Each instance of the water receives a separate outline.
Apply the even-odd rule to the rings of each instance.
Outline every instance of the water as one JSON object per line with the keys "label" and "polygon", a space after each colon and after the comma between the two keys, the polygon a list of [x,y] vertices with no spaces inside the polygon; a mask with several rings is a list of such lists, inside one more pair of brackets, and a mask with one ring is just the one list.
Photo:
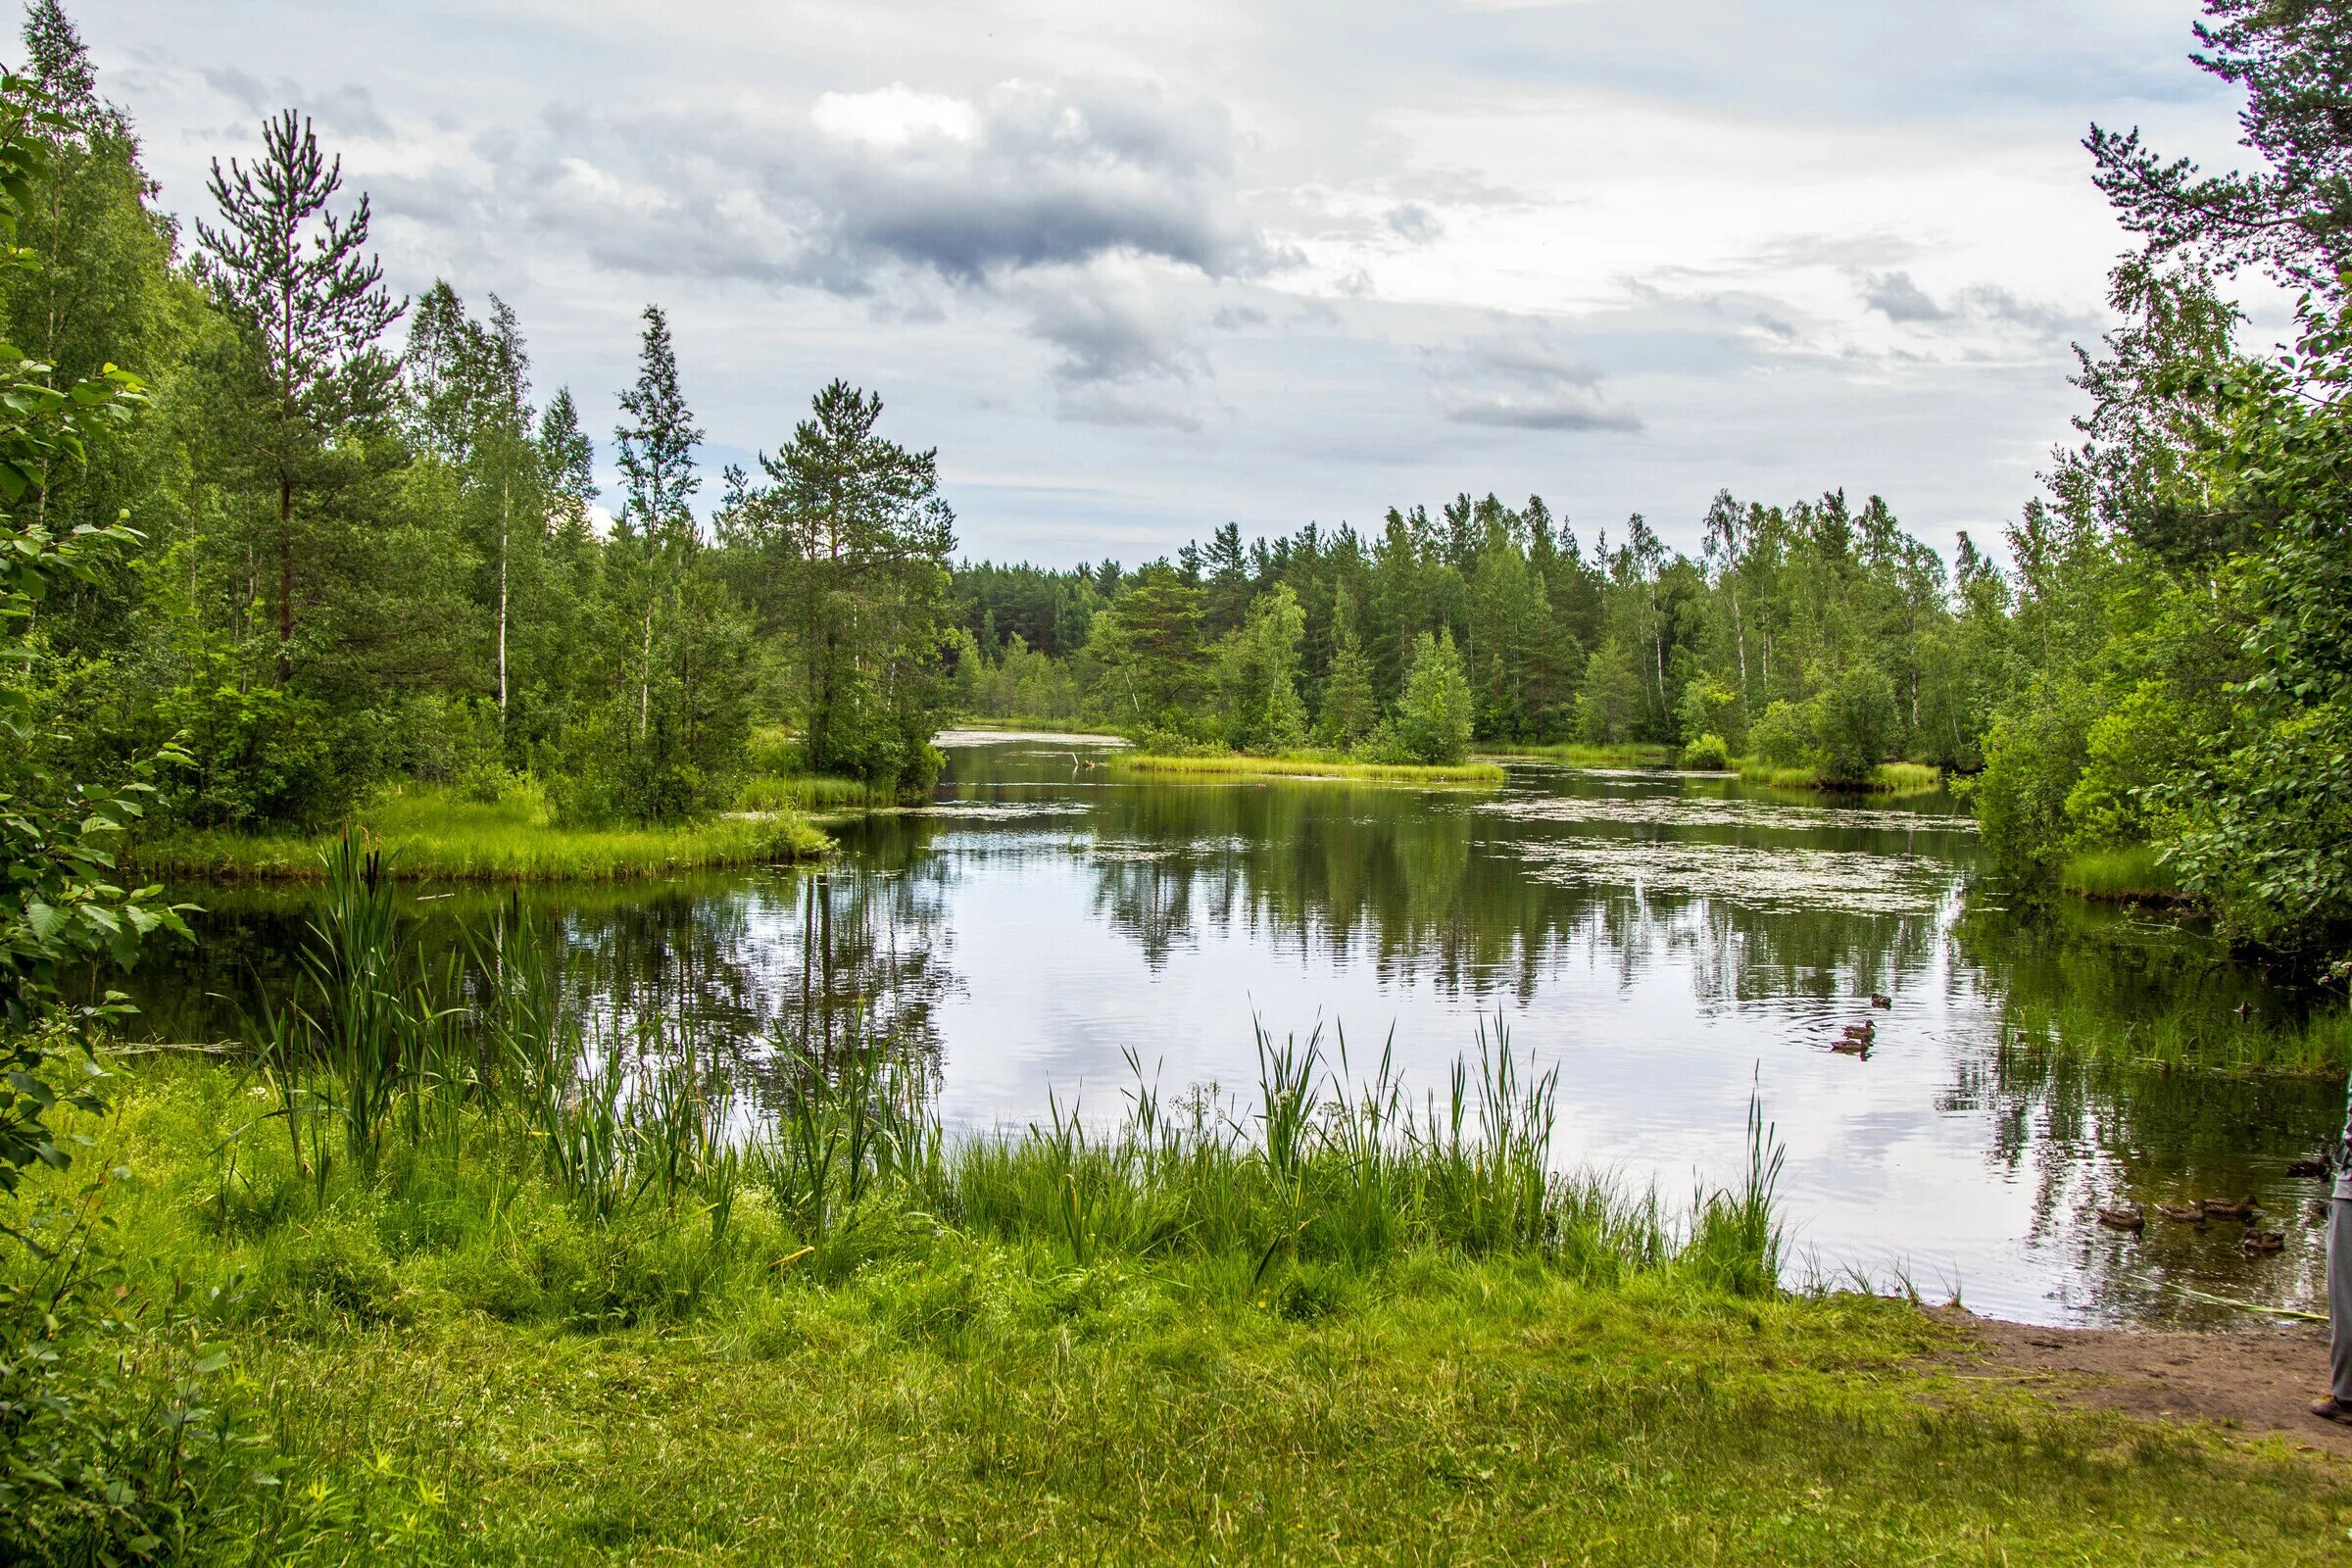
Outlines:
{"label": "water", "polygon": [[[519,895],[572,947],[579,983],[602,1004],[661,1010],[740,1040],[826,1008],[864,1007],[934,1061],[940,1108],[951,1127],[987,1128],[1042,1117],[1050,1090],[1097,1121],[1117,1118],[1130,1047],[1166,1089],[1254,1083],[1253,1021],[1279,1035],[1316,1028],[1366,1067],[1389,1041],[1414,1084],[1437,1089],[1483,1018],[1505,1023],[1514,1049],[1560,1070],[1559,1163],[1602,1167],[1673,1199],[1737,1177],[1748,1097],[1757,1093],[1788,1152],[1782,1190],[1801,1275],[1863,1278],[2030,1322],[2179,1323],[2235,1318],[2171,1287],[2310,1308],[2321,1299],[2322,1231],[2305,1209],[2325,1184],[2285,1176],[2285,1161],[2330,1143],[2343,1105],[2340,1085],[2153,1071],[2019,1043],[2009,1008],[2291,1007],[2190,931],[2114,915],[2029,916],[1968,892],[1979,855],[1973,822],[1947,799],[1843,806],[1690,775],[1513,766],[1499,791],[1435,791],[1324,783],[1135,780],[1076,763],[1101,752],[1059,741],[999,739],[957,746],[931,810],[874,815],[839,829],[845,853],[823,871],[730,874]],[[298,893],[204,889],[206,945],[144,970],[138,990],[153,1031],[178,1040],[234,1034],[234,1000],[282,970],[300,924]],[[2153,1204],[2254,1193],[2289,1239],[2283,1254],[2245,1260],[2236,1225],[2168,1225]],[[467,889],[420,906],[437,926],[512,917],[517,895]],[[2151,1205],[2141,1238],[2099,1228],[2092,1207],[2127,1196]],[[1879,1043],[1865,1061],[1827,1049],[1841,1025],[1876,1018]]]}

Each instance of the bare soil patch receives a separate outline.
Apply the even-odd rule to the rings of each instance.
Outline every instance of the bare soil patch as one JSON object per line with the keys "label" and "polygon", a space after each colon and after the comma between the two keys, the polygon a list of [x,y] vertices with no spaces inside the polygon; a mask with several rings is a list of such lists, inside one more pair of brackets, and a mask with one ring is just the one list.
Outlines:
{"label": "bare soil patch", "polygon": [[2049,1328],[1982,1318],[1959,1308],[1937,1308],[1932,1315],[1967,1329],[1972,1343],[1961,1354],[1976,1372],[2010,1378],[2062,1403],[2116,1410],[2154,1422],[2205,1421],[2251,1435],[2284,1434],[2316,1449],[2352,1458],[2352,1428],[2312,1417],[2308,1409],[2328,1389],[2328,1344],[2325,1326],[2301,1323],[2258,1326],[2230,1332],[2174,1333]]}

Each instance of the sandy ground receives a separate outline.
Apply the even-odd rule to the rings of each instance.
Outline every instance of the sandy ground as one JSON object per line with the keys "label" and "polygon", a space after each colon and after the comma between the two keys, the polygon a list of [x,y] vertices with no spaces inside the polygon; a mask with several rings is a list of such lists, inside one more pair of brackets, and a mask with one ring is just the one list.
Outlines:
{"label": "sandy ground", "polygon": [[2322,1325],[2295,1323],[2220,1333],[2146,1333],[2037,1327],[1979,1317],[1960,1309],[1941,1308],[1934,1315],[1968,1328],[1974,1343],[1963,1355],[1964,1375],[1997,1377],[2035,1389],[2056,1401],[2117,1410],[2151,1421],[2202,1420],[2251,1435],[2282,1434],[2316,1449],[2352,1458],[2352,1428],[2314,1418],[2308,1407],[2328,1390],[2328,1332]]}

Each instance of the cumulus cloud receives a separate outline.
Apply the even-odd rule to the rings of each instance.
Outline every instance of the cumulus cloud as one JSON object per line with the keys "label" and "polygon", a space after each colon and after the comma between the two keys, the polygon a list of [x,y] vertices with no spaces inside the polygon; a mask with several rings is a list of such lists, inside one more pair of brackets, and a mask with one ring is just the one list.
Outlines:
{"label": "cumulus cloud", "polygon": [[1561,431],[1599,430],[1638,431],[1642,425],[1636,414],[1612,402],[1600,389],[1600,372],[1546,337],[1532,333],[1473,337],[1436,358],[1436,371],[1447,381],[1433,393],[1440,414],[1452,422],[1510,428]]}
{"label": "cumulus cloud", "polygon": [[[483,161],[479,200],[419,192],[413,211],[493,207],[552,240],[576,246],[601,264],[647,272],[808,284],[854,296],[891,287],[906,272],[987,289],[1030,269],[1078,265],[1120,253],[1158,259],[1214,277],[1257,275],[1289,260],[1244,212],[1235,186],[1231,122],[1215,105],[1176,102],[1141,86],[1063,87],[1012,79],[971,98],[919,91],[901,82],[866,93],[825,92],[800,114],[657,113],[569,109],[550,112],[529,140]],[[447,169],[413,177],[409,184],[445,184],[465,176]]]}

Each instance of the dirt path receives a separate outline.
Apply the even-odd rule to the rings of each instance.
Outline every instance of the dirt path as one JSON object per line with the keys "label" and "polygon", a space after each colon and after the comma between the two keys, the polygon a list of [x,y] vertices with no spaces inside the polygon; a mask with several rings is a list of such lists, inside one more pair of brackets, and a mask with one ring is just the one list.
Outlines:
{"label": "dirt path", "polygon": [[1975,1345],[1964,1356],[1975,1372],[2015,1379],[2060,1402],[2113,1409],[2153,1421],[2204,1420],[2254,1435],[2284,1434],[2320,1450],[2352,1457],[2352,1428],[2319,1420],[2308,1413],[2309,1405],[2327,1390],[2328,1354],[2326,1327],[2308,1324],[2266,1326],[2226,1333],[2145,1333],[2038,1327],[1978,1317],[1963,1310],[1944,1307],[1933,1315],[1968,1328]]}

